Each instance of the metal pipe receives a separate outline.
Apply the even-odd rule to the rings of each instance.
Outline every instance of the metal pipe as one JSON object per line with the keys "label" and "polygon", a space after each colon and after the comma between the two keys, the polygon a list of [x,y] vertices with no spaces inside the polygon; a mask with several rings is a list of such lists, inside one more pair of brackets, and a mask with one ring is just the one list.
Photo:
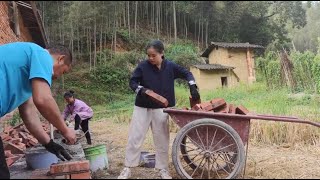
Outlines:
{"label": "metal pipe", "polygon": [[283,118],[296,119],[300,119],[298,117],[284,116],[271,115],[263,114],[251,114],[249,113],[248,115],[264,116],[265,117],[279,117]]}

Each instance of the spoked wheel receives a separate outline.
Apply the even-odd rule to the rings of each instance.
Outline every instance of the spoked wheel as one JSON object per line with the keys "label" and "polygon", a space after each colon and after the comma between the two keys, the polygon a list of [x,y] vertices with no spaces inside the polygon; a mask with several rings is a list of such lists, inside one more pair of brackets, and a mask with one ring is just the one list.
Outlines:
{"label": "spoked wheel", "polygon": [[213,119],[199,119],[188,124],[179,131],[174,141],[172,151],[172,159],[176,170],[181,177],[191,179],[227,179],[236,178],[242,171],[245,165],[245,155],[243,142],[237,132],[229,125],[221,121]]}
{"label": "spoked wheel", "polygon": [[[192,149],[193,148],[188,148],[190,150],[187,150],[187,146],[186,147],[187,141],[187,137],[186,135],[183,139],[181,144],[180,145],[180,149],[182,156],[184,160],[190,167],[190,168],[195,169],[198,167],[198,164],[192,160],[193,159],[189,156],[190,152],[195,152],[199,150],[200,150],[200,148]],[[236,158],[237,154],[233,153],[226,153],[222,155],[224,156],[223,158],[231,162],[235,163]],[[229,167],[227,163],[222,167],[217,168],[217,170],[221,170],[223,168],[228,169]]]}

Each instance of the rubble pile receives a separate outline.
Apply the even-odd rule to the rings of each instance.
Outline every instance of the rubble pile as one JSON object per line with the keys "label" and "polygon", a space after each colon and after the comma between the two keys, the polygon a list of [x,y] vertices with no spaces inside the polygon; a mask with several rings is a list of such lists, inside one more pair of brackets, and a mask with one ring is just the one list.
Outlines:
{"label": "rubble pile", "polygon": [[[20,124],[14,127],[10,126],[5,127],[3,132],[0,135],[4,144],[5,155],[7,163],[9,167],[16,161],[23,157],[24,157],[24,153],[26,149],[26,148],[30,148],[35,146],[40,143],[38,141],[35,137],[32,136],[23,123]],[[42,126],[44,130],[48,133],[50,132],[50,128],[48,124],[43,123]]]}

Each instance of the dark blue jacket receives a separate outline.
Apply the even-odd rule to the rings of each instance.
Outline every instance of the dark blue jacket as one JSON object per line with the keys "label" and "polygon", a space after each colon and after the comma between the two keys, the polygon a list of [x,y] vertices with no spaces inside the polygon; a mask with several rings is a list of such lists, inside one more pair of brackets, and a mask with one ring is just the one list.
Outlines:
{"label": "dark blue jacket", "polygon": [[[194,81],[194,78],[191,72],[184,68],[178,65],[171,61],[164,59],[162,63],[160,71],[157,66],[153,65],[147,60],[145,60],[139,64],[132,74],[130,81],[130,88],[135,92],[139,85],[152,90],[156,93],[166,98],[169,103],[169,107],[175,106],[174,80],[178,78],[184,79],[188,81]],[[161,106],[155,103],[145,96],[142,96],[139,92],[136,97],[135,105],[140,107],[147,108],[162,108]]]}

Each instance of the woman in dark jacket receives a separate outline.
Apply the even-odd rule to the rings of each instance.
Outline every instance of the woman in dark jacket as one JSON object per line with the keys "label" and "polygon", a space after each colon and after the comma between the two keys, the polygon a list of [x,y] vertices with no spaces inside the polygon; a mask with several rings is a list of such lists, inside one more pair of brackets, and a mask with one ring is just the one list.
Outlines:
{"label": "woman in dark jacket", "polygon": [[168,114],[163,112],[163,107],[153,101],[145,94],[147,90],[151,90],[167,99],[169,103],[169,107],[175,106],[174,81],[175,79],[180,78],[187,80],[189,85],[192,98],[196,100],[200,99],[195,80],[191,72],[175,63],[164,58],[164,46],[161,41],[155,40],[148,44],[146,51],[149,59],[140,63],[133,73],[130,80],[130,88],[137,93],[132,119],[129,130],[129,137],[126,150],[125,167],[118,178],[119,179],[128,179],[131,175],[130,167],[135,167],[139,165],[139,163],[141,152],[141,148],[147,132],[151,125],[156,151],[156,169],[160,169],[160,175],[162,179],[172,179],[168,172],[168,163],[169,157],[168,153],[169,149],[169,133]]}

